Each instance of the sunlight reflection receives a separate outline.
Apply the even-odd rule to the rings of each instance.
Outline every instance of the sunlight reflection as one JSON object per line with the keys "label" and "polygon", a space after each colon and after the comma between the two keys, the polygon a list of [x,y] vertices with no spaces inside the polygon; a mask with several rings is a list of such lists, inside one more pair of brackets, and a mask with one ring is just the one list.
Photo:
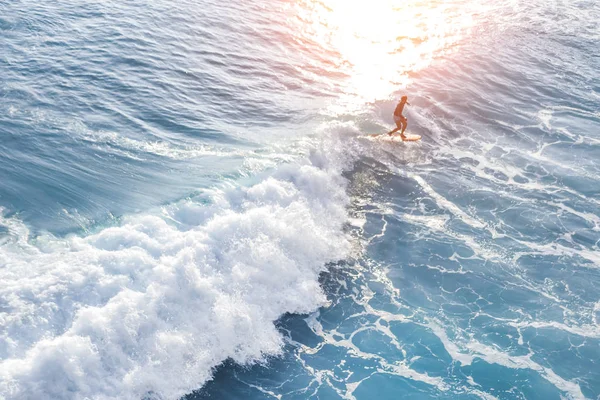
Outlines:
{"label": "sunlight reflection", "polygon": [[452,49],[473,25],[472,8],[461,7],[460,3],[436,1],[406,2],[391,0],[350,1],[345,0],[306,0],[298,4],[298,17],[301,22],[300,40],[313,42],[323,51],[334,65],[337,73],[342,72],[347,75],[343,87],[344,97],[342,101],[347,107],[389,97],[395,91],[408,85],[410,77],[409,73],[418,71],[428,66],[437,56]]}

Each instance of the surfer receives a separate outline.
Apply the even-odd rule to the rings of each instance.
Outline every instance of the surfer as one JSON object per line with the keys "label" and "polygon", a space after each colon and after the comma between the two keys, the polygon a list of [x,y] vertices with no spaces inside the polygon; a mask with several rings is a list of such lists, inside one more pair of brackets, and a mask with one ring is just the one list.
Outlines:
{"label": "surfer", "polygon": [[392,135],[399,130],[401,130],[400,135],[403,141],[407,138],[404,134],[407,127],[407,118],[402,114],[405,104],[409,104],[407,100],[407,95],[402,96],[400,101],[396,107],[394,113],[394,121],[398,127],[388,133],[388,135]]}

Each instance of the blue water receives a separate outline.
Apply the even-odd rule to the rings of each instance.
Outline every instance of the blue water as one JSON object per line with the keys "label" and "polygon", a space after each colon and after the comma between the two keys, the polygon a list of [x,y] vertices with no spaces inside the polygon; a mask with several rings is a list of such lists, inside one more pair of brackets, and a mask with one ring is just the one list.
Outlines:
{"label": "blue water", "polygon": [[[0,398],[11,399],[600,399],[600,41],[600,5],[593,1],[452,0],[415,3],[318,1],[210,2],[45,2],[0,1]],[[424,137],[416,144],[368,137],[392,129],[395,103],[406,93],[409,132]]]}

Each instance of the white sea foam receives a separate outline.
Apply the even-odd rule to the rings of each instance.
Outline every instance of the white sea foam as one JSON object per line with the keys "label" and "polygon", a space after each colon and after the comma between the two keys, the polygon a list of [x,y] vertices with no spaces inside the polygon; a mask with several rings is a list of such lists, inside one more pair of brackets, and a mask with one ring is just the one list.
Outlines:
{"label": "white sea foam", "polygon": [[342,228],[347,221],[345,184],[338,159],[329,151],[327,156],[316,151],[309,160],[284,167],[251,187],[216,191],[209,196],[212,205],[204,207],[190,201],[163,210],[165,215],[138,215],[126,217],[119,226],[110,227],[88,236],[29,238],[27,228],[15,218],[1,218],[0,224],[8,226],[9,234],[0,249],[0,396],[9,399],[139,399],[151,394],[152,398],[175,399],[199,387],[211,377],[213,368],[229,358],[239,363],[248,363],[279,351],[283,340],[272,322],[286,312],[309,312],[326,302],[317,278],[328,262],[344,258],[351,246]]}
{"label": "white sea foam", "polygon": [[[314,314],[307,319],[307,324],[323,341],[314,348],[310,349],[305,349],[305,352],[316,353],[322,348],[327,345],[344,348],[349,353],[361,359],[375,361],[376,365],[373,369],[373,373],[387,374],[404,377],[414,381],[421,382],[434,387],[441,391],[448,391],[448,385],[439,377],[431,376],[426,373],[419,372],[411,368],[410,364],[406,361],[402,361],[390,362],[380,355],[375,353],[362,351],[359,346],[354,343],[354,337],[361,332],[375,329],[381,332],[392,340],[392,344],[397,348],[399,352],[403,352],[401,346],[397,341],[389,329],[380,325],[378,326],[368,326],[356,329],[347,337],[339,332],[335,329],[330,329],[325,331],[317,319],[317,314]],[[355,399],[352,394],[360,383],[358,383],[347,387],[347,392],[344,398]],[[394,320],[405,320],[402,316],[393,315],[388,313]]]}
{"label": "white sea foam", "polygon": [[409,177],[415,180],[430,197],[434,199],[439,206],[444,208],[467,224],[476,229],[481,229],[485,227],[484,223],[466,213],[453,203],[442,196],[433,189],[422,177],[415,174],[409,174]]}
{"label": "white sea foam", "polygon": [[497,348],[483,344],[473,339],[463,344],[464,348],[462,349],[449,338],[439,322],[431,320],[429,324],[430,329],[437,335],[452,358],[464,365],[470,365],[477,357],[490,364],[495,364],[514,369],[527,369],[535,371],[560,390],[566,394],[568,399],[585,399],[580,387],[576,381],[570,381],[560,377],[551,369],[537,363],[532,359],[533,353],[525,355],[513,355],[502,351]]}

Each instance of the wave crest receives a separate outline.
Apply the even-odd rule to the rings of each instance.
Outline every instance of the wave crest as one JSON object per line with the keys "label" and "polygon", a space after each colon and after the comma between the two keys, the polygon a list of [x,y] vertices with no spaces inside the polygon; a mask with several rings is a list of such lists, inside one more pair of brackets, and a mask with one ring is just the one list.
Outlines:
{"label": "wave crest", "polygon": [[192,201],[184,202],[160,215],[139,215],[126,217],[121,224],[85,237],[45,238],[36,245],[30,240],[7,241],[0,248],[0,258],[8,260],[0,271],[0,279],[8,283],[1,288],[0,375],[0,394],[10,398],[54,398],[138,399],[150,395],[161,398],[177,398],[199,387],[210,378],[212,369],[230,357],[238,363],[248,363],[279,352],[283,341],[273,322],[285,312],[310,312],[326,301],[318,282],[318,276],[328,263],[345,257],[351,247],[342,226],[347,221],[345,183],[338,166],[323,161],[326,157],[314,157],[298,165],[287,165],[253,186],[214,192],[207,208]]}

